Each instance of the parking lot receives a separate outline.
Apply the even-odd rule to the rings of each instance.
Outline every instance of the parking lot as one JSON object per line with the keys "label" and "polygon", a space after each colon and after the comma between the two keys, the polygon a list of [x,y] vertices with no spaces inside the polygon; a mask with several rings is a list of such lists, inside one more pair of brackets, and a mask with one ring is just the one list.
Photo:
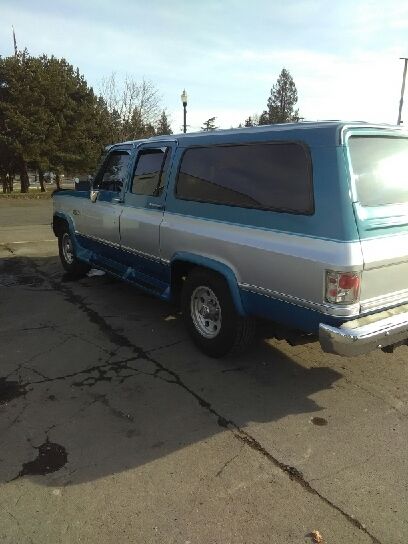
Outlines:
{"label": "parking lot", "polygon": [[325,543],[364,543],[405,544],[408,540],[408,347],[399,347],[392,355],[379,352],[349,360],[324,354],[316,343],[294,347],[281,340],[260,339],[246,356],[214,360],[202,355],[188,340],[178,310],[105,275],[93,275],[74,282],[62,272],[57,253],[57,244],[50,227],[53,201],[0,202],[0,543],[83,543],[272,544],[312,542],[312,531],[320,531]]}

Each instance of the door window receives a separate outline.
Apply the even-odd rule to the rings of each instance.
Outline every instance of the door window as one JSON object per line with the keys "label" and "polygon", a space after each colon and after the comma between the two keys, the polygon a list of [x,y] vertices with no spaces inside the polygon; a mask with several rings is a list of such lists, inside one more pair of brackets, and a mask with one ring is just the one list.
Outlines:
{"label": "door window", "polygon": [[102,169],[94,181],[93,186],[94,190],[107,191],[120,192],[126,182],[128,171],[130,155],[126,152],[112,152],[109,156]]}
{"label": "door window", "polygon": [[166,147],[158,148],[145,149],[140,152],[135,169],[132,184],[132,193],[140,195],[151,196],[160,196],[163,190],[171,154],[170,149]]}

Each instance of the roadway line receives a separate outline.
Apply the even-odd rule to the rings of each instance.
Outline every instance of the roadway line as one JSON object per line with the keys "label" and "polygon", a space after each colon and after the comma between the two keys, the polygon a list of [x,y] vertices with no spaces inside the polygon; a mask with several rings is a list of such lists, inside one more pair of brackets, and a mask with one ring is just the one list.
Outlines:
{"label": "roadway line", "polygon": [[38,240],[19,241],[7,242],[0,242],[0,245],[22,244],[33,243],[52,242],[57,240],[55,237],[54,239]]}

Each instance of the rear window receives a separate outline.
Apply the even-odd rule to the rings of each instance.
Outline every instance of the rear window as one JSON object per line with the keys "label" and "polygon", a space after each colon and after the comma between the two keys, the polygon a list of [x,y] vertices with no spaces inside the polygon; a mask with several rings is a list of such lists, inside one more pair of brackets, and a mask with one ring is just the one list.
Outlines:
{"label": "rear window", "polygon": [[408,203],[408,138],[376,136],[351,136],[348,141],[352,169],[359,202],[364,206],[370,207],[393,204]]}
{"label": "rear window", "polygon": [[188,149],[182,159],[176,189],[176,196],[182,199],[219,204],[303,214],[313,214],[313,197],[310,160],[306,148],[296,143],[275,143],[273,144],[261,144],[218,146]]}

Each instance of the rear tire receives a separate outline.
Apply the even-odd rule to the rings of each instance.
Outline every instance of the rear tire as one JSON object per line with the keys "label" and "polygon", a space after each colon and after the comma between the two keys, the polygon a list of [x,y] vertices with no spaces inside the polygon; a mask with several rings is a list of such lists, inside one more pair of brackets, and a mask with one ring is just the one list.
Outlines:
{"label": "rear tire", "polygon": [[71,276],[79,278],[85,276],[91,267],[87,264],[78,260],[75,254],[74,244],[68,228],[64,228],[58,237],[59,255],[63,267]]}
{"label": "rear tire", "polygon": [[231,353],[243,352],[249,347],[255,337],[255,323],[253,319],[240,316],[236,310],[228,284],[222,276],[204,269],[196,268],[187,276],[183,287],[181,305],[183,314],[187,329],[194,343],[206,354],[215,358],[219,358]]}

